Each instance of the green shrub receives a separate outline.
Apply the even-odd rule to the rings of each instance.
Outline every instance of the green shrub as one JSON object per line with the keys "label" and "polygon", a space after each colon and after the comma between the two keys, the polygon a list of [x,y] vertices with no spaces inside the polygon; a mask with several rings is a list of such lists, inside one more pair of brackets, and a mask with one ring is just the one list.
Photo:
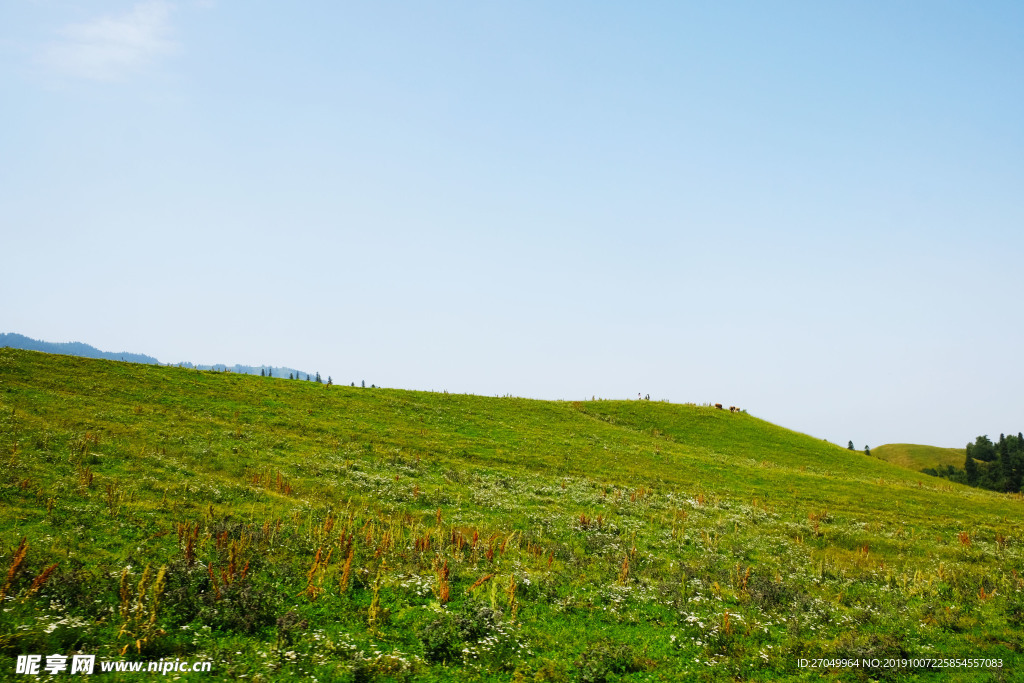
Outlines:
{"label": "green shrub", "polygon": [[251,577],[226,584],[220,583],[216,588],[209,577],[208,570],[200,565],[186,566],[182,559],[172,564],[167,574],[167,582],[162,601],[162,612],[169,626],[180,626],[197,621],[213,630],[250,635],[274,624],[281,609],[282,597],[273,587]]}
{"label": "green shrub", "polygon": [[1018,592],[1007,598],[1005,605],[1005,611],[1008,623],[1016,627],[1024,627],[1024,597]]}
{"label": "green shrub", "polygon": [[638,672],[648,669],[650,662],[639,656],[630,645],[608,640],[604,640],[591,644],[575,662],[577,679],[581,683],[605,683],[610,680],[609,676]]}
{"label": "green shrub", "polygon": [[462,635],[453,618],[450,614],[446,613],[439,616],[421,629],[418,635],[423,645],[425,660],[434,663],[442,663],[451,662],[461,659],[461,652],[464,642]]}

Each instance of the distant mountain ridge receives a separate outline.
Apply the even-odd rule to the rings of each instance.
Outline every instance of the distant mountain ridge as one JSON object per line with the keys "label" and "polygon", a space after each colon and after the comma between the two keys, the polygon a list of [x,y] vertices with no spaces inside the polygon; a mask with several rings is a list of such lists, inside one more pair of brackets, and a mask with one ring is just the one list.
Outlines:
{"label": "distant mountain ridge", "polygon": [[[143,354],[124,352],[106,352],[81,342],[67,342],[57,343],[33,339],[17,333],[0,333],[0,348],[5,347],[37,351],[46,353],[147,364],[165,365],[154,357]],[[165,364],[202,370],[209,370],[253,375],[267,373],[274,377],[285,378],[292,376],[298,379],[315,378],[317,373],[309,373],[288,367],[235,365],[229,366],[225,364],[203,365],[195,365],[189,362]]]}
{"label": "distant mountain ridge", "polygon": [[101,351],[93,346],[79,342],[67,342],[59,343],[36,340],[17,333],[0,333],[0,347],[8,347],[62,355],[67,355],[148,364],[160,364],[156,358],[142,354],[123,352],[118,353]]}

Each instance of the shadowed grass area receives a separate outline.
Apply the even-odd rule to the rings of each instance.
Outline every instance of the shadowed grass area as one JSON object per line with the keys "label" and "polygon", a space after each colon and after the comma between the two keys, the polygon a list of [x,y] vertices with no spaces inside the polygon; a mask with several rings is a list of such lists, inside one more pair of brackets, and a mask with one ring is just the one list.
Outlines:
{"label": "shadowed grass area", "polygon": [[[0,671],[13,672],[17,655],[76,651],[108,658],[211,660],[214,669],[199,679],[324,680],[817,680],[1012,680],[1022,661],[1024,515],[1021,498],[958,486],[740,414],[709,407],[645,401],[558,402],[318,385],[310,382],[128,364],[0,349],[0,578],[7,582],[0,622]],[[1004,668],[938,669],[919,662],[889,667],[800,669],[800,658],[925,659],[943,656],[1001,658]]]}

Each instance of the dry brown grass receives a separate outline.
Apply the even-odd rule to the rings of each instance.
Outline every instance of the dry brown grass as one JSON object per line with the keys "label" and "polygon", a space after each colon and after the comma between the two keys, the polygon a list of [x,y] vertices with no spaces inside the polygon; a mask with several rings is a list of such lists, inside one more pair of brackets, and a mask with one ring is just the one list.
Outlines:
{"label": "dry brown grass", "polygon": [[3,586],[0,590],[0,602],[5,597],[14,579],[21,567],[23,563],[28,550],[27,539],[23,536],[15,552]]}

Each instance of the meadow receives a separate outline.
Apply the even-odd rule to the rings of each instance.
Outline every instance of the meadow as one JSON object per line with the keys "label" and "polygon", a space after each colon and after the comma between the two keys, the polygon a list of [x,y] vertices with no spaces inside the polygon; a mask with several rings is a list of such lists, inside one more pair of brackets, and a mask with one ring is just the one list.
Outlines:
{"label": "meadow", "polygon": [[[167,675],[170,680],[523,681],[1020,680],[1024,656],[1024,500],[953,484],[738,413],[703,405],[642,401],[547,401],[354,387],[52,355],[0,348],[0,679],[13,679],[19,654],[85,653],[109,660],[210,661],[210,672]],[[998,660],[1000,667],[936,666],[945,658]],[[139,674],[108,674],[106,679],[138,680]]]}

